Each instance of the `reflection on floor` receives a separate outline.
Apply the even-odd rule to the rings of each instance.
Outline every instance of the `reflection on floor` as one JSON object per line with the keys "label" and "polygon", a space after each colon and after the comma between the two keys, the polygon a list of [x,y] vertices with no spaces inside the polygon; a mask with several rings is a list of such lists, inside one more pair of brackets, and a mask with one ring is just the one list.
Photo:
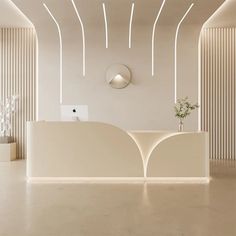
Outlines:
{"label": "reflection on floor", "polygon": [[10,163],[0,163],[0,236],[114,236],[124,236],[128,235],[143,236],[235,236],[236,234],[236,162],[211,162],[212,182],[208,185],[163,185],[150,184],[146,185],[138,184],[131,185],[123,184],[108,185],[100,184],[70,184],[50,184],[46,185],[36,184],[26,184],[25,179],[25,164],[23,160]]}

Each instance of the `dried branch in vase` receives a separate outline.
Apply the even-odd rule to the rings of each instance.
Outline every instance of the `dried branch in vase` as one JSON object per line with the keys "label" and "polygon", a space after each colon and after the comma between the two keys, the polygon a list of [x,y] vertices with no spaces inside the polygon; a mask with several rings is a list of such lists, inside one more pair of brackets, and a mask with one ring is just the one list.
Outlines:
{"label": "dried branch in vase", "polygon": [[8,98],[7,98],[5,102],[4,101],[0,101],[0,136],[4,136],[3,137],[12,135],[11,134],[12,124],[12,118],[16,111],[16,101],[18,100],[18,96],[14,95]]}

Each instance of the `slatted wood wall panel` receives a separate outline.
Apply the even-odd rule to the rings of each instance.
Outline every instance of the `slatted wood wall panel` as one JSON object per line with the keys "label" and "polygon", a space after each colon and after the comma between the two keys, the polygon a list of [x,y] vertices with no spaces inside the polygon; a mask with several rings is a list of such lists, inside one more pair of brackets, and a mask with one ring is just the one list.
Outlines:
{"label": "slatted wood wall panel", "polygon": [[201,118],[202,130],[209,131],[210,137],[210,159],[227,159],[236,160],[236,136],[236,96],[235,92],[236,88],[235,77],[236,70],[235,66],[236,60],[236,28],[207,28],[202,31],[201,40],[201,98],[202,102],[201,107]]}
{"label": "slatted wood wall panel", "polygon": [[36,37],[34,29],[30,28],[1,28],[0,31],[0,99],[3,100],[12,95],[19,95],[19,100],[16,105],[17,109],[17,113],[12,119],[12,135],[17,143],[17,157],[21,159],[26,157],[26,121],[35,120],[36,108]]}

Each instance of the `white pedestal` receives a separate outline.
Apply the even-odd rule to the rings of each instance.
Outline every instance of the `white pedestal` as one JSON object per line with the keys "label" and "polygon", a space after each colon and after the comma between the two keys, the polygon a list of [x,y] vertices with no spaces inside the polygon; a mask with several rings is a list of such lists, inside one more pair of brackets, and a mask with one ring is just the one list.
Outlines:
{"label": "white pedestal", "polygon": [[16,143],[1,143],[0,146],[0,162],[3,162],[12,161],[16,159]]}

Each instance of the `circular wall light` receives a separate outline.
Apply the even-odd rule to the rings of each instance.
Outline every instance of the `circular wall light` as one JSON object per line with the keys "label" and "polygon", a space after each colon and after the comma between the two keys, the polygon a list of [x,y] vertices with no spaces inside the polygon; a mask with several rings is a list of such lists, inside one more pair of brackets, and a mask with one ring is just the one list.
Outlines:
{"label": "circular wall light", "polygon": [[107,69],[106,76],[106,80],[109,85],[113,88],[118,89],[120,89],[124,88],[130,84],[131,80],[131,73],[129,69],[125,65],[119,64],[113,64]]}

